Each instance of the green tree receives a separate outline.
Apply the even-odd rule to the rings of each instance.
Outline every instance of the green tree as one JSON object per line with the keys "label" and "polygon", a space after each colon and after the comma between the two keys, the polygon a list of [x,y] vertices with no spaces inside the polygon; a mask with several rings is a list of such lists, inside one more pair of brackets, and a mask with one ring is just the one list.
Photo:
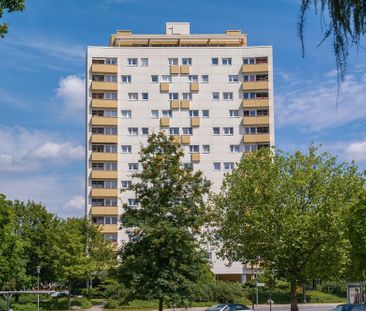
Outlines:
{"label": "green tree", "polygon": [[311,146],[307,155],[298,151],[291,155],[278,151],[264,149],[246,156],[232,173],[226,176],[221,193],[213,198],[214,205],[213,212],[214,225],[217,229],[216,233],[222,242],[222,254],[229,260],[262,264],[263,268],[276,269],[279,276],[291,283],[291,311],[297,311],[296,287],[304,281],[318,277],[325,280],[343,271],[347,262],[347,243],[344,224],[345,216],[349,209],[364,193],[364,177],[358,173],[355,166],[337,162],[336,158],[326,153],[318,154],[317,147]]}
{"label": "green tree", "polygon": [[17,233],[16,228],[16,219],[15,214],[12,208],[12,202],[6,199],[5,195],[0,194],[0,268],[0,289],[15,289],[20,282],[25,282],[27,278],[25,266],[26,264],[24,249],[24,243]]}
{"label": "green tree", "polygon": [[350,247],[350,262],[348,274],[348,280],[353,281],[357,280],[360,281],[366,281],[366,264],[365,260],[366,256],[366,199],[364,199],[352,207],[348,215],[346,225],[347,223],[347,236],[349,241]]}
{"label": "green tree", "polygon": [[130,229],[130,241],[122,246],[119,254],[121,258],[121,265],[118,270],[119,281],[132,291],[133,296],[145,299],[159,299],[159,310],[162,310],[164,302],[178,302],[184,299],[191,299],[195,283],[201,276],[207,263],[205,256],[201,249],[197,238],[205,218],[206,210],[204,203],[204,196],[209,190],[209,183],[202,177],[202,173],[183,169],[180,162],[183,152],[180,146],[173,142],[173,137],[168,137],[161,132],[150,136],[146,147],[141,147],[140,158],[141,172],[134,174],[135,181],[129,189],[133,191],[139,203],[138,207],[124,205],[125,210],[121,218],[122,226]]}
{"label": "green tree", "polygon": [[312,6],[316,12],[320,12],[320,17],[324,36],[322,42],[326,40],[327,38],[332,37],[332,44],[336,59],[337,70],[339,79],[343,80],[346,69],[349,52],[349,47],[353,45],[360,47],[361,38],[365,35],[366,29],[366,0],[300,0],[300,14],[298,24],[298,34],[301,40],[303,52],[304,54],[304,31],[307,13]]}
{"label": "green tree", "polygon": [[[23,11],[25,7],[25,0],[0,0],[0,18],[2,18],[4,12],[6,9],[9,13],[19,11]],[[0,25],[0,38],[3,38],[8,31],[8,24],[4,23],[3,23],[1,24]]]}

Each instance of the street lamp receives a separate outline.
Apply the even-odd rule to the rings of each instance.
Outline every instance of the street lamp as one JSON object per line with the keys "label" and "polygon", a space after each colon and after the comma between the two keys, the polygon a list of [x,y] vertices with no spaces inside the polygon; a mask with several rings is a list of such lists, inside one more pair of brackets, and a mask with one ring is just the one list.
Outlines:
{"label": "street lamp", "polygon": [[37,310],[39,311],[40,309],[40,297],[39,293],[40,289],[40,276],[41,266],[37,266],[36,269],[37,267],[37,286],[38,290],[37,301]]}
{"label": "street lamp", "polygon": [[277,269],[272,269],[270,279],[270,288],[269,297],[270,311],[272,311],[272,289],[274,281],[274,278],[278,271]]}

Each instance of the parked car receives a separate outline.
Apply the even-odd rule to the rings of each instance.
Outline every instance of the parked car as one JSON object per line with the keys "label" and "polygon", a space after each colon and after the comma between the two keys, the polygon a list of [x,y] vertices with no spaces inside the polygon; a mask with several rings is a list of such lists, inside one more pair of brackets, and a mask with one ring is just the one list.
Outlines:
{"label": "parked car", "polygon": [[252,310],[252,311],[254,310],[242,304],[234,304],[230,303],[228,304],[221,304],[215,305],[205,310],[206,311],[235,311],[248,310]]}
{"label": "parked car", "polygon": [[343,304],[335,307],[332,311],[366,311],[366,305],[364,304]]}

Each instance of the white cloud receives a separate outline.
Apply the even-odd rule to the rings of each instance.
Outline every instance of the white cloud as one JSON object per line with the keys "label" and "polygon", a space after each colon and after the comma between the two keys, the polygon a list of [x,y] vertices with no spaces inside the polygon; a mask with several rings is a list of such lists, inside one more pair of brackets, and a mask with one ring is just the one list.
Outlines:
{"label": "white cloud", "polygon": [[351,161],[353,160],[357,162],[366,162],[366,139],[365,141],[355,142],[352,143],[347,146],[345,150],[345,153],[348,160]]}
{"label": "white cloud", "polygon": [[295,126],[308,131],[320,131],[327,128],[334,128],[356,121],[362,120],[366,118],[365,100],[366,96],[366,74],[360,75],[354,74],[346,76],[345,81],[342,83],[338,106],[336,105],[337,83],[333,77],[334,71],[321,76],[321,80],[313,80],[312,84],[306,83],[287,84],[288,88],[280,91],[276,98],[276,125],[280,127]]}
{"label": "white cloud", "polygon": [[63,102],[65,110],[65,114],[73,116],[82,116],[85,108],[85,80],[76,75],[71,75],[63,78],[59,81],[59,85],[56,91],[56,97]]}
{"label": "white cloud", "polygon": [[85,200],[83,196],[79,195],[72,197],[70,200],[65,203],[64,203],[62,207],[64,211],[83,211],[85,207]]}
{"label": "white cloud", "polygon": [[13,200],[17,199],[23,201],[31,200],[42,204],[51,212],[58,215],[60,217],[84,216],[83,202],[84,198],[81,194],[83,193],[84,184],[82,176],[67,176],[53,175],[23,174],[20,176],[10,173],[12,174],[2,174],[2,178],[0,178],[0,192],[6,195],[9,199]]}
{"label": "white cloud", "polygon": [[0,127],[0,172],[13,171],[36,171],[49,162],[56,162],[61,164],[83,159],[84,153],[84,147],[48,133],[36,130],[30,130],[20,127]]}

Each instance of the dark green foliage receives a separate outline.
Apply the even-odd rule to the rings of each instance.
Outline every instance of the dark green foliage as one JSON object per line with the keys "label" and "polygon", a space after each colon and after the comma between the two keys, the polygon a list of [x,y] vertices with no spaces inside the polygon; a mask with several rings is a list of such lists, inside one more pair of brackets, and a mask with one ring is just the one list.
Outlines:
{"label": "dark green foliage", "polygon": [[122,262],[118,272],[119,279],[125,286],[133,291],[131,297],[143,299],[158,299],[162,308],[162,302],[178,303],[182,299],[192,300],[193,294],[193,288],[207,265],[207,261],[197,239],[201,227],[204,221],[206,211],[202,195],[208,193],[208,183],[203,179],[201,171],[194,173],[190,170],[184,170],[181,166],[180,160],[183,155],[182,149],[161,131],[160,133],[149,136],[147,147],[141,147],[139,163],[142,167],[142,171],[132,176],[137,179],[129,190],[134,191],[140,207],[133,207],[125,205],[125,211],[121,217],[122,225],[130,230],[130,242],[123,245],[119,253]]}
{"label": "dark green foliage", "polygon": [[[0,0],[0,18],[2,18],[4,11],[6,11],[10,13],[13,12],[19,11],[23,11],[25,7],[25,0]],[[2,23],[1,25],[0,23],[0,38],[4,37],[8,30],[8,26],[6,23]]]}
{"label": "dark green foliage", "polygon": [[349,47],[353,45],[360,47],[361,38],[365,35],[366,27],[366,0],[301,0],[300,15],[298,25],[298,34],[301,40],[303,51],[304,53],[304,33],[306,13],[312,6],[316,12],[320,11],[321,22],[324,35],[323,41],[332,36],[333,49],[336,57],[336,62],[338,74],[338,78],[343,80],[345,73],[349,51]]}

